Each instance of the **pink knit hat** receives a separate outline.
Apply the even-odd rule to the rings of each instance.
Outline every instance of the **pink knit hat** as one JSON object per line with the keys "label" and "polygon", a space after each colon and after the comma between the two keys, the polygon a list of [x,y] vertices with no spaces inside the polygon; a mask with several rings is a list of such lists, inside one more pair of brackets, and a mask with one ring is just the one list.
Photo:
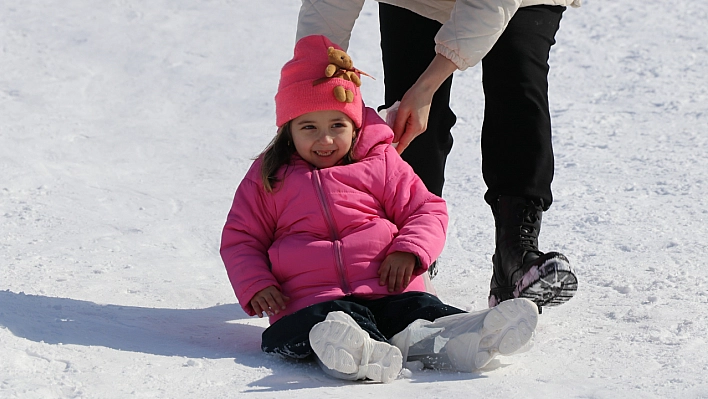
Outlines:
{"label": "pink knit hat", "polygon": [[[328,53],[329,46],[339,50],[342,49],[324,36],[318,35],[312,35],[300,39],[296,44],[293,58],[283,66],[277,94],[275,98],[276,108],[276,124],[279,128],[294,118],[310,112],[325,110],[336,110],[344,113],[351,118],[357,128],[362,125],[363,103],[359,88],[355,83],[338,77],[326,78],[325,72],[329,64]],[[353,102],[341,102],[336,99],[333,91],[336,86],[341,86],[346,90],[350,90],[354,95]]]}

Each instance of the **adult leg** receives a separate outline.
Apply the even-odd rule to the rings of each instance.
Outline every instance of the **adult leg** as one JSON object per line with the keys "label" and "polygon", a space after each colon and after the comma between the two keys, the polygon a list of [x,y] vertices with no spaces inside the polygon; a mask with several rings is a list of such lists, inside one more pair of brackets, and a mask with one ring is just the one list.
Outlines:
{"label": "adult leg", "polygon": [[548,59],[564,8],[559,6],[532,6],[519,9],[496,44],[483,60],[483,81],[485,96],[485,115],[482,132],[483,175],[488,188],[485,198],[492,208],[496,226],[496,247],[493,259],[494,268],[490,287],[489,306],[495,306],[505,300],[517,297],[527,297],[539,305],[558,305],[570,299],[577,288],[577,280],[566,257],[558,252],[542,253],[538,248],[538,235],[540,231],[542,214],[552,203],[551,183],[554,171],[554,164],[551,137],[551,122],[548,101]]}
{"label": "adult leg", "polygon": [[[437,21],[431,20],[403,8],[379,2],[379,12],[381,36],[381,44],[384,72],[385,100],[385,108],[402,99],[403,96],[425,70],[436,55],[434,38],[441,26]],[[433,97],[427,130],[416,138],[402,154],[402,158],[410,164],[429,190],[438,196],[442,196],[445,162],[454,142],[450,130],[455,123],[456,117],[449,107],[450,93],[452,82],[452,75],[441,86]]]}
{"label": "adult leg", "polygon": [[554,171],[554,164],[551,137],[551,123],[548,100],[548,60],[551,47],[555,42],[555,36],[565,7],[555,6],[532,6],[519,9],[498,41],[482,61],[485,102],[484,120],[482,130],[482,167],[484,179],[488,188],[485,199],[491,206],[502,195],[535,199],[546,211],[552,202],[551,183]]}

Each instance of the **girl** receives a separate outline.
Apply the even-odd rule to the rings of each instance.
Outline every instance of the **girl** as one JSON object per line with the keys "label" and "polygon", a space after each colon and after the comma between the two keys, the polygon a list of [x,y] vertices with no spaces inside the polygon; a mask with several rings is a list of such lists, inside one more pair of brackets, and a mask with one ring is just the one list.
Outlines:
{"label": "girl", "polygon": [[[347,78],[346,70],[326,78],[331,48],[342,50],[323,36],[308,36],[297,42],[293,59],[283,67],[276,100],[277,135],[252,166],[238,188],[222,236],[221,253],[232,286],[246,314],[270,317],[271,326],[263,332],[262,351],[300,360],[313,354],[325,372],[335,377],[390,382],[398,376],[404,361],[420,360],[424,365],[472,371],[486,365],[496,354],[510,354],[529,342],[537,322],[538,311],[533,303],[522,298],[472,315],[441,302],[437,297],[426,292],[423,275],[443,249],[448,218],[444,201],[431,193],[391,145],[393,133],[372,109],[364,107],[358,85]],[[334,90],[351,91],[350,102],[336,100]]]}

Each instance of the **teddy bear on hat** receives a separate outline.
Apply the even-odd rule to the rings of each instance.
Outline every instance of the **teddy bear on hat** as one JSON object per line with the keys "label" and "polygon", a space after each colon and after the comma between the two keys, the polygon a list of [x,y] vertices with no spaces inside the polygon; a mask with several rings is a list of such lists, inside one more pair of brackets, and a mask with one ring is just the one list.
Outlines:
{"label": "teddy bear on hat", "polygon": [[[325,78],[319,79],[314,84],[318,84],[332,78],[339,78],[350,81],[358,87],[362,86],[358,74],[362,74],[367,76],[371,76],[355,68],[354,68],[352,59],[345,51],[332,47],[328,47],[328,59],[329,63],[325,70]],[[350,90],[342,86],[336,86],[333,90],[333,94],[337,101],[349,103],[353,102],[354,98],[354,93]]]}

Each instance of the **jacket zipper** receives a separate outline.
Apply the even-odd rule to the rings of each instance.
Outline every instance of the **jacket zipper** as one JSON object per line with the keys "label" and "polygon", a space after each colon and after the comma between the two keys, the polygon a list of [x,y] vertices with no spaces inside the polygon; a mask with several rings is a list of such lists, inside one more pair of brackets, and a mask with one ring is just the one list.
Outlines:
{"label": "jacket zipper", "polygon": [[314,182],[317,193],[330,231],[330,235],[334,245],[334,255],[341,286],[341,287],[347,296],[351,293],[351,289],[345,277],[345,269],[343,259],[341,243],[328,203],[322,187],[322,183],[320,179],[319,170],[313,170]]}

